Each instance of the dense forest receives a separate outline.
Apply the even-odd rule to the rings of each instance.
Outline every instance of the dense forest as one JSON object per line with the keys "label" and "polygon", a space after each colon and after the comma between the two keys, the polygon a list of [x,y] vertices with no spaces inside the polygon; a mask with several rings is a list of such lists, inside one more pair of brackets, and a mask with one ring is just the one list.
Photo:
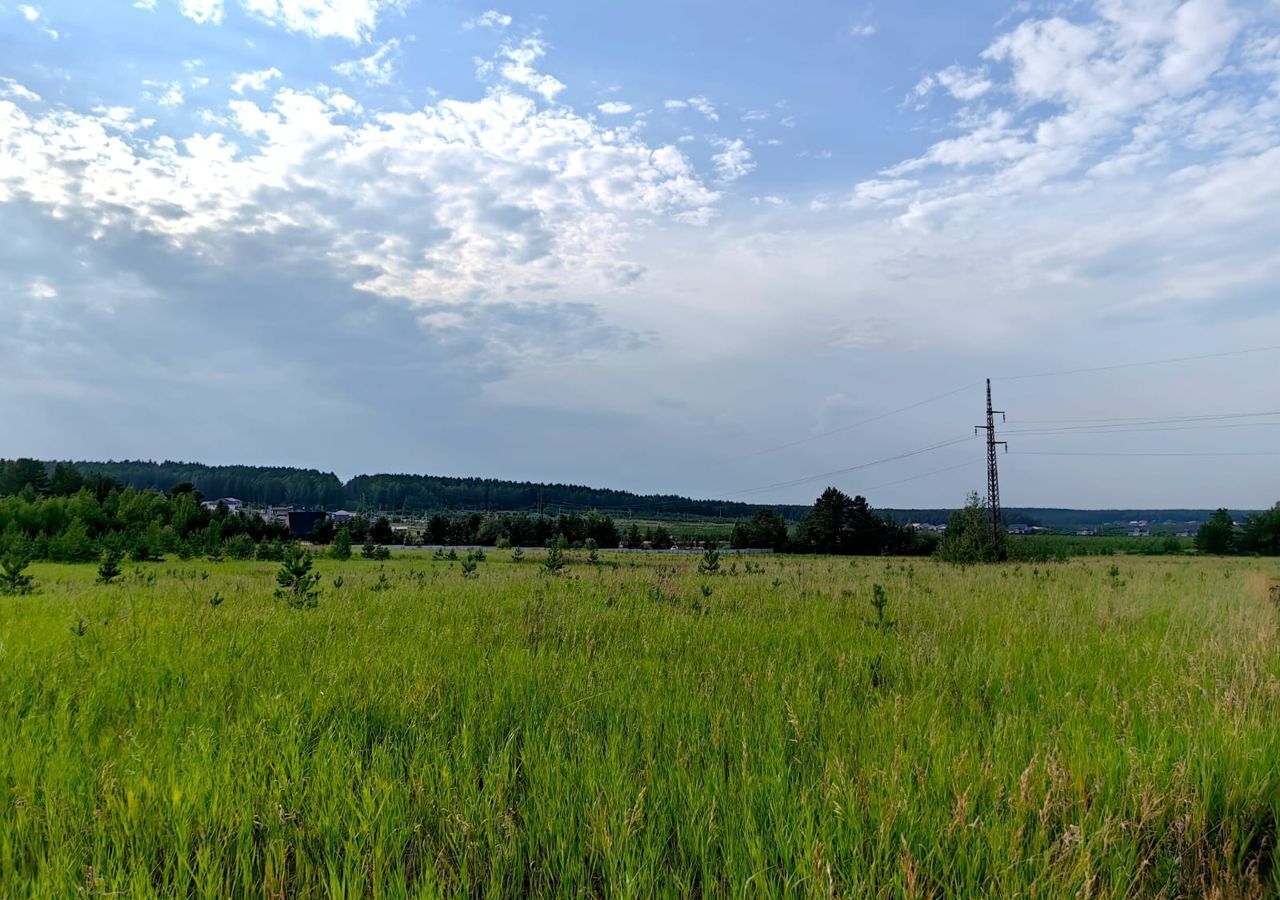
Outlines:
{"label": "dense forest", "polygon": [[[672,495],[641,495],[625,491],[564,484],[545,484],[494,479],[398,474],[359,475],[345,484],[333,473],[285,467],[217,466],[171,461],[78,461],[62,463],[87,476],[102,476],[139,490],[168,490],[175,484],[190,483],[207,498],[234,497],[255,505],[302,504],[330,509],[347,508],[357,511],[413,514],[436,511],[464,511],[549,512],[601,510],[623,515],[654,518],[740,518],[772,506],[714,500],[698,500]],[[780,505],[777,509],[790,521],[798,520],[809,507]],[[41,463],[50,474],[58,463],[46,461]]]}

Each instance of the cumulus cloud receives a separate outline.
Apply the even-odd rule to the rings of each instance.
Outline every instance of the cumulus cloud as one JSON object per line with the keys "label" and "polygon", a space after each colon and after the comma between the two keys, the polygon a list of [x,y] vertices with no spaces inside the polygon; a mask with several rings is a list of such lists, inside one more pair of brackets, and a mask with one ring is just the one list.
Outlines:
{"label": "cumulus cloud", "polygon": [[[354,284],[369,292],[418,304],[475,302],[572,280],[599,286],[625,284],[636,276],[625,255],[636,217],[701,215],[719,199],[675,146],[650,146],[628,133],[601,129],[566,108],[541,111],[531,99],[500,89],[475,102],[446,100],[412,113],[369,113],[339,91],[279,89],[268,105],[238,98],[229,104],[227,130],[141,138],[135,113],[123,108],[82,114],[62,107],[41,112],[0,100],[0,144],[10,162],[0,173],[0,203],[22,199],[69,219],[81,215],[96,228],[120,228],[152,234],[177,246],[198,247],[225,233],[264,234],[301,229],[323,244],[325,256],[344,261]],[[740,148],[729,147],[724,165],[736,172],[746,165]]]}
{"label": "cumulus cloud", "polygon": [[1247,44],[1238,64],[1230,60],[1245,21],[1225,0],[1097,0],[1089,15],[1028,18],[993,39],[977,67],[952,66],[923,79],[912,94],[922,97],[937,87],[964,103],[999,95],[1009,103],[960,113],[954,122],[955,134],[935,142],[922,154],[887,168],[883,174],[892,179],[908,174],[933,173],[909,204],[903,221],[924,222],[933,214],[946,215],[998,198],[1040,189],[1059,179],[1129,175],[1169,158],[1170,147],[1195,145],[1211,121],[1239,123],[1233,134],[1257,135],[1280,115],[1280,109],[1254,108],[1241,98],[1222,94],[1215,82],[1235,65],[1248,65]]}
{"label": "cumulus cloud", "polygon": [[680,110],[691,108],[698,112],[710,121],[719,121],[719,115],[714,105],[707,97],[700,95],[684,99],[668,99],[664,101],[664,108],[671,110]]}
{"label": "cumulus cloud", "polygon": [[607,101],[598,105],[597,108],[601,113],[608,115],[619,115],[628,113],[632,111],[632,107],[629,103],[617,101]]}
{"label": "cumulus cloud", "polygon": [[180,0],[179,8],[181,13],[185,16],[200,24],[218,24],[222,21],[224,14],[223,0]]}
{"label": "cumulus cloud", "polygon": [[244,94],[246,90],[257,91],[264,91],[271,80],[282,78],[282,73],[278,68],[273,67],[263,70],[241,73],[234,77],[231,88],[236,94]]}
{"label": "cumulus cloud", "polygon": [[745,176],[755,169],[751,151],[747,148],[743,139],[720,139],[715,142],[721,151],[711,157],[716,170],[718,180],[723,183],[730,183]]}
{"label": "cumulus cloud", "polygon": [[402,9],[405,0],[240,0],[246,11],[274,25],[315,38],[336,37],[359,43],[367,40],[376,27],[383,12]]}
{"label": "cumulus cloud", "polygon": [[335,65],[334,70],[345,77],[375,85],[387,85],[394,79],[401,52],[401,44],[399,39],[394,38],[385,42],[373,53],[368,56]]}
{"label": "cumulus cloud", "polygon": [[688,99],[688,105],[700,113],[710,121],[719,121],[719,116],[714,106],[707,97],[699,95]]}
{"label": "cumulus cloud", "polygon": [[176,81],[167,82],[151,81],[143,81],[144,86],[148,89],[143,96],[163,107],[177,107],[182,105],[185,99],[184,91],[181,83]]}
{"label": "cumulus cloud", "polygon": [[495,30],[505,28],[512,24],[512,16],[491,9],[478,16],[464,22],[463,27],[468,30],[478,28]]}
{"label": "cumulus cloud", "polygon": [[954,65],[935,73],[924,77],[913,89],[912,96],[918,99],[924,98],[936,88],[944,89],[956,99],[965,102],[975,100],[989,91],[993,86],[993,82],[987,77],[984,69],[969,71],[958,65]]}
{"label": "cumulus cloud", "polygon": [[30,102],[39,102],[41,97],[12,78],[0,77],[0,98],[9,98],[23,100]]}
{"label": "cumulus cloud", "polygon": [[543,97],[547,101],[551,103],[566,86],[553,76],[538,72],[532,64],[546,55],[546,47],[538,36],[532,36],[524,39],[517,44],[505,44],[499,52],[499,60],[496,66],[500,76],[510,82],[528,88]]}

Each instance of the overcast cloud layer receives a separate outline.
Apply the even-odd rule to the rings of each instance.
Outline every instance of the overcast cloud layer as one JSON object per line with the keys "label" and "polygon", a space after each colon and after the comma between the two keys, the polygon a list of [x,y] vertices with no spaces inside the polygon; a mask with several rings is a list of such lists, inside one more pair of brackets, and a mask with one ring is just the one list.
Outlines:
{"label": "overcast cloud layer", "polygon": [[[954,505],[984,480],[978,439],[827,478],[802,479],[963,437],[980,418],[986,376],[1010,418],[1003,495],[1008,505],[1259,507],[1280,497],[1279,418],[1191,419],[1206,414],[1280,412],[1280,353],[1271,350],[1127,369],[1118,364],[1280,346],[1280,1],[1130,0],[1041,4],[806,4],[798,14],[767,3],[513,4],[509,7],[413,0],[134,0],[0,3],[0,358],[0,456],[133,457],[312,466],[340,472],[407,471],[565,481],[758,501],[807,502],[829,481],[883,506]],[[1047,430],[1111,418],[1188,419],[1169,426],[1115,427],[1107,434]]]}

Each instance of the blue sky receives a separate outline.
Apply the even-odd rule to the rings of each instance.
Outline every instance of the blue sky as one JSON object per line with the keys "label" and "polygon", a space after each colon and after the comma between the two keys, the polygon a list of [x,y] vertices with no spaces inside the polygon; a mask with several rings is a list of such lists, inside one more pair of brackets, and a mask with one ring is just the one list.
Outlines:
{"label": "blue sky", "polygon": [[[980,379],[993,377],[1012,432],[1003,496],[1010,505],[1263,505],[1280,498],[1278,419],[1247,414],[1280,410],[1279,353],[1233,353],[1280,343],[1280,6],[1275,0],[1108,0],[1044,3],[441,3],[424,0],[147,0],[92,3],[0,1],[0,225],[10,237],[0,256],[0,456],[171,458],[312,466],[340,472],[409,471],[555,480],[770,501],[807,501],[829,480],[880,505],[953,505],[983,481],[980,446],[967,442],[828,478],[801,479],[947,441],[966,433],[981,414]],[[1033,433],[1113,416],[1149,426]],[[1118,363],[1226,353],[1209,359],[1116,369]],[[1101,370],[1031,380],[1008,376],[1093,368]],[[1163,420],[1241,413],[1238,419]]]}

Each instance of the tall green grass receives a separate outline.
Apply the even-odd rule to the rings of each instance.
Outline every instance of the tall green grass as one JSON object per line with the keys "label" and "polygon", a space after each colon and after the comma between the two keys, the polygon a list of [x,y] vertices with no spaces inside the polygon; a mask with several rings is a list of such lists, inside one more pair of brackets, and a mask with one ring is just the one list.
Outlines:
{"label": "tall green grass", "polygon": [[[482,896],[1271,896],[1280,888],[1275,842],[1280,800],[1280,611],[1267,598],[1275,565],[1253,560],[1142,559],[964,570],[925,561],[778,558],[724,562],[725,574],[699,576],[696,558],[621,556],[598,568],[577,561],[559,578],[495,552],[466,580],[456,564],[412,556],[385,563],[318,561],[325,588],[316,610],[293,610],[273,597],[273,564],[165,562],[128,570],[121,584],[95,585],[92,566],[33,566],[40,594],[0,600],[0,896],[389,897]],[[870,628],[872,585],[884,585],[892,629]]]}

